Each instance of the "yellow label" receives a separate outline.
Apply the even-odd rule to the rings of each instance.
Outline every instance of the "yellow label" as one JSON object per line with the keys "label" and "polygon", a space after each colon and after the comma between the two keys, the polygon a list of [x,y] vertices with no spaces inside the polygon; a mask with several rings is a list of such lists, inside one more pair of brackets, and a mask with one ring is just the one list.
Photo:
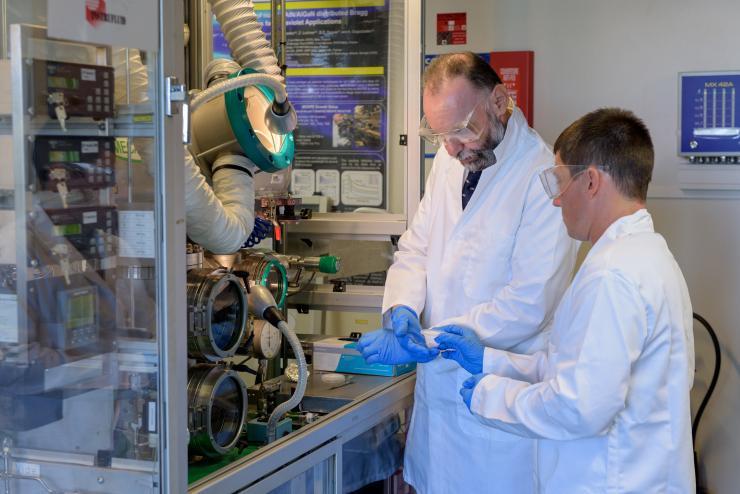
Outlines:
{"label": "yellow label", "polygon": [[[297,9],[338,8],[377,7],[381,7],[385,6],[385,0],[323,0],[319,1],[289,1],[285,3],[288,10]],[[255,10],[270,10],[270,2],[255,2],[254,7]]]}
{"label": "yellow label", "polygon": [[[129,140],[126,138],[122,138],[120,137],[115,139],[115,154],[118,159],[127,160],[128,158]],[[132,162],[137,163],[141,163],[142,159],[132,143],[131,144],[131,158]]]}
{"label": "yellow label", "polygon": [[287,76],[334,76],[357,75],[384,75],[384,67],[380,66],[370,66],[368,67],[345,67],[323,68],[287,68]]}

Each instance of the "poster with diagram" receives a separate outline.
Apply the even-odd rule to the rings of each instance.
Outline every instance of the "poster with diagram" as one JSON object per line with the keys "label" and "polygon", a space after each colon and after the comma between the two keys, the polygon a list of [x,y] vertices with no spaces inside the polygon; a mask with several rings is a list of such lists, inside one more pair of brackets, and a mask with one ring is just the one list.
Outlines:
{"label": "poster with diagram", "polygon": [[[333,211],[352,211],[359,207],[385,208],[387,203],[385,182],[387,157],[387,89],[389,0],[320,0],[314,1],[286,2],[286,39],[287,90],[298,116],[298,126],[295,132],[296,154],[291,175],[291,192],[297,196],[323,195],[330,197]],[[271,23],[269,3],[255,2],[255,11],[268,37]],[[216,23],[214,29],[214,54],[228,54],[228,47]]]}

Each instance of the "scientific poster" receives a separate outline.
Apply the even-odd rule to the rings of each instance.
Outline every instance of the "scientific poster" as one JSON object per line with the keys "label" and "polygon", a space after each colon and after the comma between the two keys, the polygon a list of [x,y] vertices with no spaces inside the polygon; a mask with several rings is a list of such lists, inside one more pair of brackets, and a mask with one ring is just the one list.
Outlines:
{"label": "scientific poster", "polygon": [[[385,208],[387,202],[385,181],[387,157],[387,89],[389,0],[318,0],[314,1],[287,2],[286,23],[286,39],[287,90],[298,116],[298,126],[295,132],[296,156],[293,166],[291,192],[298,196],[320,194],[330,197],[335,211],[351,211],[359,207]],[[269,3],[254,3],[257,16],[269,38],[271,21]],[[216,24],[214,28],[214,53],[228,53],[228,48]]]}

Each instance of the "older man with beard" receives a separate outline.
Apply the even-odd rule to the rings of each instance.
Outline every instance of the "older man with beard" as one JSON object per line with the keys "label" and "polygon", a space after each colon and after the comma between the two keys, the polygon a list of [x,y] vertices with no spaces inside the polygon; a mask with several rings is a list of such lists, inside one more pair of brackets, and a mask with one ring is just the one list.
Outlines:
{"label": "older man with beard", "polygon": [[383,304],[383,328],[363,336],[357,345],[368,363],[418,363],[414,408],[406,446],[404,478],[421,493],[473,492],[478,493],[525,493],[534,491],[534,442],[480,424],[458,398],[458,390],[470,374],[449,360],[438,358],[438,349],[427,347],[420,329],[453,324],[471,327],[485,345],[529,354],[543,348],[553,311],[568,284],[574,263],[577,244],[569,238],[561,218],[540,185],[538,173],[553,164],[553,154],[511,101],[497,73],[473,53],[458,53],[436,57],[424,74],[423,104],[425,113],[419,134],[439,146],[423,197],[412,223],[399,242],[399,249],[388,272]]}

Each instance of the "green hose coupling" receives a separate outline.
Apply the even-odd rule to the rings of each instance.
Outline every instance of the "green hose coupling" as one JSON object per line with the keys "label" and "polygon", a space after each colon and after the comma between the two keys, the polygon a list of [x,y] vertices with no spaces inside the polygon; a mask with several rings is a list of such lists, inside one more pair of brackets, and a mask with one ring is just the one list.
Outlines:
{"label": "green hose coupling", "polygon": [[341,260],[339,257],[331,255],[327,255],[325,256],[321,256],[319,262],[319,270],[321,273],[332,274],[336,274],[341,268]]}

